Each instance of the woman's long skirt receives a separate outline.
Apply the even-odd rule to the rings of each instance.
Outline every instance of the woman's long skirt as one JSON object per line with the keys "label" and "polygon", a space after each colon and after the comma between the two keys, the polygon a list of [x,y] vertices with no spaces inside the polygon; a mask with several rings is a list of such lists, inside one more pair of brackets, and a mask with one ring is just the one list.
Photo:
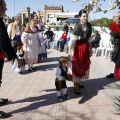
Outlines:
{"label": "woman's long skirt", "polygon": [[90,62],[91,64],[90,60],[89,47],[89,43],[87,42],[76,42],[76,44],[74,52],[72,59],[72,66],[73,78],[73,82],[78,82],[83,79],[87,79],[89,78],[89,74]]}

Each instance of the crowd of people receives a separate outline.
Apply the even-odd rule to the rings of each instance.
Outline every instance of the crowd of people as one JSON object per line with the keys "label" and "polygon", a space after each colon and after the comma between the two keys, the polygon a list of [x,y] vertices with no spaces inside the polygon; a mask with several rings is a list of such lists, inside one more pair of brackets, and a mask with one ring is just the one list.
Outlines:
{"label": "crowd of people", "polygon": [[[4,60],[5,56],[8,60],[12,60],[12,64],[14,67],[15,63],[16,63],[20,73],[22,73],[25,69],[23,71],[22,67],[23,69],[27,63],[28,67],[28,72],[30,72],[34,70],[35,69],[34,64],[38,62],[41,59],[47,58],[47,53],[46,49],[50,49],[51,45],[50,44],[53,40],[53,35],[57,36],[57,45],[55,49],[60,51],[61,52],[63,51],[65,46],[66,46],[66,52],[68,53],[68,57],[60,57],[59,60],[59,65],[56,70],[55,77],[56,75],[55,84],[58,99],[60,102],[64,99],[68,99],[70,97],[67,93],[67,88],[66,81],[69,77],[68,76],[68,69],[72,70],[71,71],[72,76],[72,80],[74,84],[75,92],[76,94],[80,94],[80,89],[85,87],[82,84],[82,80],[85,79],[89,79],[90,65],[91,63],[90,58],[92,55],[92,48],[96,48],[99,47],[99,43],[101,38],[99,32],[96,30],[94,30],[94,34],[92,37],[92,27],[90,23],[88,21],[88,15],[87,11],[83,9],[79,11],[79,16],[80,22],[74,26],[74,29],[66,24],[63,29],[63,33],[58,38],[58,34],[53,32],[49,26],[47,28],[45,32],[43,33],[42,29],[42,25],[39,23],[37,15],[33,18],[35,19],[31,19],[29,24],[27,24],[24,28],[21,24],[21,17],[17,16],[15,17],[15,21],[11,23],[7,23],[6,26],[2,18],[5,14],[6,9],[7,10],[5,1],[4,0],[0,0],[0,86],[2,82],[2,73],[4,62]],[[118,33],[114,33],[113,30],[110,34],[114,37],[113,51],[112,58],[113,62],[114,62],[117,69],[120,69],[119,55],[120,45],[120,32]],[[120,29],[120,14],[119,12],[114,14],[113,20],[118,26]],[[0,111],[0,118],[6,118],[11,116],[11,115],[2,111]],[[0,104],[4,104],[8,102],[8,99],[5,99],[1,98],[0,100]],[[6,29],[7,26],[7,31]]]}

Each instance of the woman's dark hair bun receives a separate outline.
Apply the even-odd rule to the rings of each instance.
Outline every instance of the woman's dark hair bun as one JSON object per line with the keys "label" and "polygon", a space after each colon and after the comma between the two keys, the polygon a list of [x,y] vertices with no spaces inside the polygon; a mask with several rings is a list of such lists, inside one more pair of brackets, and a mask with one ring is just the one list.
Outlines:
{"label": "woman's dark hair bun", "polygon": [[83,9],[79,11],[79,16],[82,16],[83,13],[87,13],[88,12],[84,9]]}

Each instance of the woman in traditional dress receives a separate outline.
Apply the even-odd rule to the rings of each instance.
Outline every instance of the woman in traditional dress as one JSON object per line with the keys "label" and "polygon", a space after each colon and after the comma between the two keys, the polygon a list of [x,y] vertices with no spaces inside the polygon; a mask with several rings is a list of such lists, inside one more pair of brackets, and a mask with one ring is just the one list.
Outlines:
{"label": "woman in traditional dress", "polygon": [[31,20],[30,25],[31,26],[27,26],[25,29],[25,30],[22,35],[21,39],[23,43],[23,49],[25,53],[25,61],[28,65],[28,70],[30,73],[32,69],[33,70],[36,68],[33,68],[33,64],[37,63],[38,59],[38,53],[39,49],[38,51],[40,44],[40,40],[38,39],[40,39],[38,27],[37,28],[36,24],[34,20]]}
{"label": "woman in traditional dress", "polygon": [[90,23],[88,21],[88,15],[87,11],[83,9],[84,10],[80,10],[79,15],[80,23],[76,24],[74,28],[73,33],[71,36],[71,37],[68,47],[69,45],[69,52],[70,58],[72,62],[72,66],[73,80],[75,88],[75,92],[76,94],[80,94],[80,87],[85,87],[79,85],[81,80],[86,79],[90,78],[89,77],[90,62],[90,58],[92,54],[92,50],[91,43],[89,38],[91,37],[92,31],[92,27]]}

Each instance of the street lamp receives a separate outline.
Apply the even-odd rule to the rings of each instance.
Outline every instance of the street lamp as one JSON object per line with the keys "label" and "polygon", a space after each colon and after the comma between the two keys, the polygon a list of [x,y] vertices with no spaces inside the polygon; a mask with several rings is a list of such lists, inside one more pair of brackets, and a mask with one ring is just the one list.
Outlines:
{"label": "street lamp", "polygon": [[14,1],[14,19],[15,17],[15,0]]}

